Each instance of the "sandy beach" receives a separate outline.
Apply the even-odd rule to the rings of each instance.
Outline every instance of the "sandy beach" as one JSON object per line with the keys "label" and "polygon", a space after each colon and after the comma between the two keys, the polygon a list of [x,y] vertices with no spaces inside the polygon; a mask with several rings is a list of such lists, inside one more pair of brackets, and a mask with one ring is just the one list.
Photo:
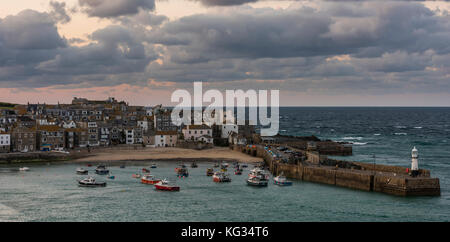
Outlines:
{"label": "sandy beach", "polygon": [[241,152],[231,150],[226,147],[214,147],[216,148],[201,150],[197,150],[177,148],[148,148],[135,150],[125,149],[126,150],[118,149],[108,149],[93,151],[86,157],[74,160],[77,162],[97,162],[120,161],[128,161],[163,160],[196,160],[194,159],[203,160],[219,161],[222,160],[244,162],[250,163],[263,161],[262,158],[251,156]]}

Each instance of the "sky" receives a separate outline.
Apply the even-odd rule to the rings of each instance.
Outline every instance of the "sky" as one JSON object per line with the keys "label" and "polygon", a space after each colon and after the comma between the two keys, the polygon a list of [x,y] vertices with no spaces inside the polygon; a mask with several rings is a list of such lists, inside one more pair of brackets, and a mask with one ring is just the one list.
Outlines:
{"label": "sky", "polygon": [[232,0],[15,0],[0,2],[0,102],[27,103],[69,103],[73,97],[86,97],[92,99],[105,99],[112,96],[135,105],[174,105],[169,98],[176,89],[192,90],[194,81],[202,81],[204,91],[209,89],[228,90],[280,90],[280,105],[285,106],[450,106],[450,1],[387,1],[310,0],[306,1]]}

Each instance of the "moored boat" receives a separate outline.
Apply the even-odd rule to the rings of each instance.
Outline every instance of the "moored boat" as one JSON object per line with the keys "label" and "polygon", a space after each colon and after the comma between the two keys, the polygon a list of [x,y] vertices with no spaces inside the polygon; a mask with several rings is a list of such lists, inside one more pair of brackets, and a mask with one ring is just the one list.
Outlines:
{"label": "moored boat", "polygon": [[132,177],[135,178],[141,178],[141,175],[136,173],[137,174],[133,174]]}
{"label": "moored boat", "polygon": [[263,178],[261,179],[269,180],[270,176],[270,175],[263,170],[259,168],[255,168],[251,170],[249,174],[248,173],[249,178],[256,177]]}
{"label": "moored boat", "polygon": [[222,172],[215,172],[213,176],[213,181],[216,182],[220,182],[218,183],[225,182],[231,182],[231,179],[228,174],[226,174]]}
{"label": "moored boat", "polygon": [[107,169],[105,165],[100,165],[95,169],[95,173],[100,175],[104,175],[109,174],[109,170]]}
{"label": "moored boat", "polygon": [[110,175],[106,178],[113,180],[115,179],[115,176],[114,175]]}
{"label": "moored boat", "polygon": [[157,166],[154,162],[151,166],[151,168],[157,168]]}
{"label": "moored boat", "polygon": [[215,163],[214,166],[214,168],[216,168],[220,166],[220,164],[219,163]]}
{"label": "moored boat", "polygon": [[155,188],[156,190],[167,191],[179,191],[180,189],[180,187],[175,185],[172,185],[165,179],[155,184]]}
{"label": "moored boat", "polygon": [[88,174],[88,170],[86,170],[82,168],[78,168],[76,171],[77,174],[82,175],[87,175]]}
{"label": "moored boat", "polygon": [[188,169],[183,165],[179,166],[181,167],[175,168],[175,172],[176,171],[178,177],[187,177],[189,176]]}
{"label": "moored boat", "polygon": [[149,184],[153,185],[161,181],[161,179],[157,179],[152,176],[153,175],[146,174],[148,175],[144,175],[141,179],[141,183],[145,184]]}
{"label": "moored boat", "polygon": [[82,187],[104,187],[106,186],[106,182],[96,182],[96,180],[95,179],[91,177],[88,177],[81,180],[78,180],[78,185]]}
{"label": "moored boat", "polygon": [[121,165],[120,168],[123,168],[121,169],[125,168],[125,165]]}
{"label": "moored boat", "polygon": [[31,170],[27,167],[23,167],[19,168],[19,171],[27,171]]}
{"label": "moored boat", "polygon": [[197,168],[198,166],[196,162],[194,162],[191,164],[191,168]]}
{"label": "moored boat", "polygon": [[243,168],[247,168],[249,166],[245,163],[240,166]]}
{"label": "moored boat", "polygon": [[247,184],[251,186],[264,187],[266,187],[268,185],[268,181],[267,180],[260,177],[249,177],[251,178],[247,179]]}
{"label": "moored boat", "polygon": [[287,180],[283,173],[280,174],[280,175],[274,178],[274,184],[282,186],[288,186],[292,185],[292,182]]}
{"label": "moored boat", "polygon": [[214,174],[214,169],[212,168],[208,168],[206,172],[206,175],[209,176],[213,176]]}
{"label": "moored boat", "polygon": [[146,168],[142,168],[142,172],[145,173],[150,173],[150,170]]}
{"label": "moored boat", "polygon": [[242,169],[239,169],[239,168],[235,170],[235,175],[242,175]]}

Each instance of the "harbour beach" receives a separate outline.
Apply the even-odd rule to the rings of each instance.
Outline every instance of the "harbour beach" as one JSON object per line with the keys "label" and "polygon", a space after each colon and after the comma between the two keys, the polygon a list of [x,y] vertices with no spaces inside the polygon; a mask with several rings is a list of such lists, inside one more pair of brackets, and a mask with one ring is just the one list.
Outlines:
{"label": "harbour beach", "polygon": [[134,150],[135,149],[117,149],[113,148],[105,149],[101,149],[90,152],[90,154],[85,157],[73,160],[73,162],[101,162],[124,161],[145,161],[158,160],[156,161],[171,160],[175,161],[180,160],[186,161],[189,160],[200,160],[204,161],[208,160],[215,161],[220,161],[224,160],[229,161],[237,161],[243,163],[254,163],[263,161],[263,159],[259,157],[254,157],[241,152],[232,150],[227,147],[215,147],[210,149],[198,150],[169,147],[163,148],[142,148]]}

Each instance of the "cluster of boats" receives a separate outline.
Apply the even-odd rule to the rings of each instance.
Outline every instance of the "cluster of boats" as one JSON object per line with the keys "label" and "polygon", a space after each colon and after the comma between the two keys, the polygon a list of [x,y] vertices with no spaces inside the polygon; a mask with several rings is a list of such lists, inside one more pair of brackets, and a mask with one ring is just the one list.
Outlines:
{"label": "cluster of boats", "polygon": [[[133,178],[141,179],[140,180],[142,184],[154,185],[156,190],[167,191],[180,191],[180,187],[173,184],[166,179],[159,179],[150,174],[150,169],[146,168],[142,168],[142,175],[138,173],[132,175]],[[259,166],[255,166],[250,172],[246,181],[248,185],[259,187],[267,187],[270,180],[270,174]],[[227,172],[229,165],[228,163],[217,163],[213,166],[217,168],[221,167],[219,171],[214,171],[214,168],[207,168],[206,172],[206,176],[211,176],[213,181],[213,182],[220,183],[231,182],[232,180],[230,176]],[[105,187],[107,182],[97,182],[94,178],[89,176],[78,181],[79,186],[86,187]],[[292,182],[287,180],[282,172],[279,176],[274,177],[273,182],[275,185],[284,186],[292,185]],[[188,168],[183,163],[174,169],[179,178],[189,177],[189,173]],[[95,172],[98,175],[108,175],[108,179],[114,179],[115,177],[111,175],[109,169],[104,165],[100,165],[96,167]],[[237,161],[234,165],[234,175],[241,175],[245,167],[249,167],[245,164],[240,165]],[[89,171],[83,168],[77,168],[76,173],[80,175],[88,175]],[[198,166],[194,161],[191,165],[192,168],[197,168]],[[152,164],[151,168],[157,168],[156,164]],[[119,168],[123,168],[126,166],[122,166]]]}

